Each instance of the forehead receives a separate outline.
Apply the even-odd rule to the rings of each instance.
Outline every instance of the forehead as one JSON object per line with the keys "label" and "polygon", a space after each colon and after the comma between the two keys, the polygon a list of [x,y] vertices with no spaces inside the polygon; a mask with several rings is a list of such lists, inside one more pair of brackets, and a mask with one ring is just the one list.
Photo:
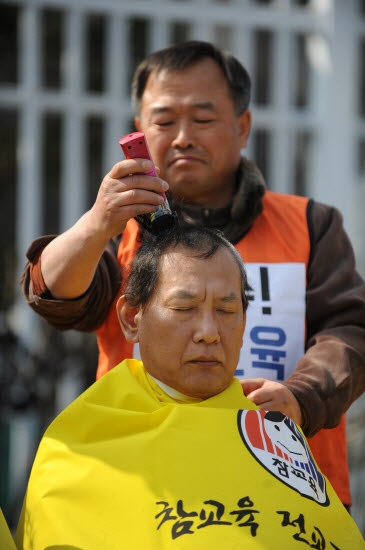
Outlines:
{"label": "forehead", "polygon": [[185,102],[198,101],[212,101],[216,103],[223,101],[228,101],[233,103],[231,97],[227,81],[219,65],[212,59],[206,58],[186,68],[172,71],[164,69],[158,71],[154,70],[149,77],[144,91],[142,96],[141,107],[145,106],[149,106],[151,102],[158,102],[162,104],[171,100],[172,95],[175,101]]}
{"label": "forehead", "polygon": [[202,258],[196,257],[197,252],[183,247],[179,247],[165,252],[160,259],[158,269],[158,280],[157,289],[161,292],[172,291],[176,288],[182,288],[191,292],[193,291],[197,293],[207,289],[220,294],[233,291],[239,296],[241,295],[241,273],[237,263],[231,252],[225,248],[219,248],[214,255],[208,258]]}

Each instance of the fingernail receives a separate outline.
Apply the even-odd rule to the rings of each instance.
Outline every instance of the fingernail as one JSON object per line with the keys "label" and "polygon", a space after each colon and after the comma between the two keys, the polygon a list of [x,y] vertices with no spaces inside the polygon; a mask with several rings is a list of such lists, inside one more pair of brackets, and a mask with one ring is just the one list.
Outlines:
{"label": "fingernail", "polygon": [[169,189],[169,186],[167,182],[163,181],[162,184],[163,190],[165,191]]}
{"label": "fingernail", "polygon": [[141,163],[142,167],[145,168],[149,168],[151,165],[151,161],[146,159],[147,160],[143,160]]}

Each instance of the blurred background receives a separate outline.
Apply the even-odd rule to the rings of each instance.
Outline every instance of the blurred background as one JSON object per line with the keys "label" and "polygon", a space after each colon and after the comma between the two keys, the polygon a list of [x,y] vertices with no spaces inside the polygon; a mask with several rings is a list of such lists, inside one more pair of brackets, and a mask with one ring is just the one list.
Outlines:
{"label": "blurred background", "polygon": [[[11,527],[16,524],[31,463],[41,435],[52,418],[94,380],[97,360],[94,336],[75,332],[61,333],[50,328],[28,308],[21,297],[18,282],[25,260],[25,252],[32,239],[42,234],[58,233],[68,228],[93,203],[102,177],[121,156],[118,139],[133,128],[129,89],[131,76],[136,63],[154,50],[188,39],[209,40],[234,53],[250,72],[253,82],[253,129],[246,155],[258,163],[270,189],[308,196],[338,207],[344,216],[345,226],[354,245],[359,273],[365,276],[365,61],[365,0],[102,0],[0,0],[0,411],[0,505]],[[352,514],[365,535],[365,399],[364,395],[352,406],[348,415],[348,443],[353,499]]]}

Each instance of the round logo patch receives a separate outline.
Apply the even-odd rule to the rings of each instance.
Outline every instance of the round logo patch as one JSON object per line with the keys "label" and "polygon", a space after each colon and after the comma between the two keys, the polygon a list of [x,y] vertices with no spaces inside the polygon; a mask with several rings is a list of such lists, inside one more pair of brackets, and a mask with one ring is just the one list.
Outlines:
{"label": "round logo patch", "polygon": [[262,466],[279,480],[304,496],[313,500],[322,505],[327,506],[329,502],[326,490],[326,482],[324,477],[318,469],[316,465],[304,438],[293,421],[280,412],[256,410],[243,410],[238,412],[238,428],[243,441],[253,456]]}

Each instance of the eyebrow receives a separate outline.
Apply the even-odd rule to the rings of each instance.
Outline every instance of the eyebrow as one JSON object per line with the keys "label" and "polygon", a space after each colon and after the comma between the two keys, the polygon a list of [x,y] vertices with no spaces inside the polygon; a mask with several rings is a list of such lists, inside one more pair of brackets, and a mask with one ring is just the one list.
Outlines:
{"label": "eyebrow", "polygon": [[[171,299],[176,298],[186,300],[193,300],[197,298],[197,295],[191,293],[191,292],[181,289],[179,289],[171,295],[168,297]],[[232,291],[231,293],[220,298],[219,297],[219,301],[226,303],[230,303],[241,299],[237,294]]]}
{"label": "eyebrow", "polygon": [[242,299],[233,292],[230,293],[230,294],[221,298],[220,300],[223,302],[229,303],[234,301],[237,300],[238,300]]}
{"label": "eyebrow", "polygon": [[196,297],[197,296],[185,290],[181,289],[180,289],[176,291],[171,295],[170,294],[169,298],[190,299],[195,299]]}
{"label": "eyebrow", "polygon": [[[209,101],[205,101],[207,102],[197,102],[192,105],[193,109],[194,108],[210,111],[215,111],[216,109],[215,105],[211,102]],[[152,114],[162,114],[164,113],[173,111],[174,110],[170,107],[161,105],[161,106],[157,105],[156,106],[152,108]]]}

